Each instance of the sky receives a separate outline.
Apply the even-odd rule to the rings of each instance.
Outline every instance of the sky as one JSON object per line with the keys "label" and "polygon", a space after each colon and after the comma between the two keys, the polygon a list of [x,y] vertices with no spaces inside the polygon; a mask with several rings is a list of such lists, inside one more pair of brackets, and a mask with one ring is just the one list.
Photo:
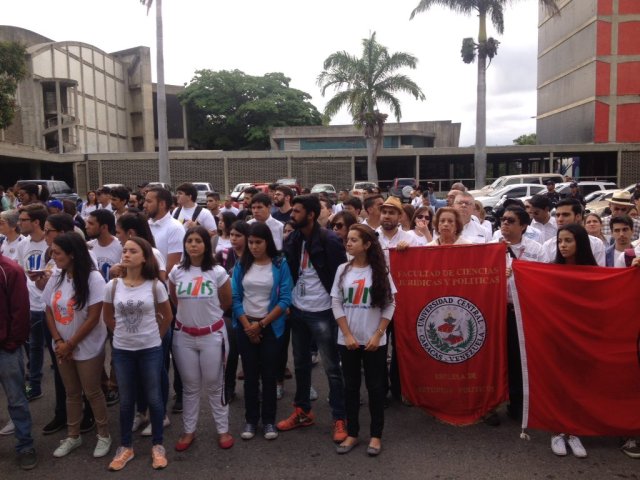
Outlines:
{"label": "sky", "polygon": [[[189,84],[196,70],[240,70],[252,76],[281,71],[291,79],[290,86],[309,93],[313,103],[321,112],[332,91],[323,98],[316,83],[324,60],[332,53],[343,50],[360,57],[363,39],[375,31],[377,40],[392,53],[400,51],[412,54],[418,58],[418,69],[403,71],[419,85],[427,98],[424,102],[401,94],[402,121],[427,121],[448,120],[461,123],[460,146],[474,145],[477,64],[464,64],[460,57],[462,38],[477,36],[477,17],[457,15],[439,6],[408,20],[419,0],[325,0],[318,2],[307,0],[163,0],[165,83],[178,85]],[[57,41],[72,40],[92,44],[108,53],[141,45],[151,47],[155,82],[155,5],[147,16],[145,7],[137,0],[29,0],[4,4],[0,23],[25,28]],[[487,145],[510,145],[519,135],[535,132],[537,31],[538,10],[536,0],[513,1],[505,13],[505,33],[500,36],[489,26],[489,34],[501,42],[496,56],[487,71]],[[333,125],[351,123],[351,117],[343,110],[331,120]]]}

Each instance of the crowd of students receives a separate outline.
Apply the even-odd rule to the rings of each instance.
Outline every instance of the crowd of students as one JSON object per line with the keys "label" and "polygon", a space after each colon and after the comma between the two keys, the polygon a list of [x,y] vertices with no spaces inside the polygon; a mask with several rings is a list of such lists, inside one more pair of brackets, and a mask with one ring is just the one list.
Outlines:
{"label": "crowd of students", "polygon": [[[169,424],[169,370],[173,359],[175,401],[171,411],[182,413],[183,432],[173,448],[185,452],[196,440],[200,396],[204,392],[212,412],[220,449],[229,449],[234,443],[228,405],[235,397],[236,370],[240,358],[244,381],[245,423],[239,434],[243,440],[253,439],[261,425],[263,438],[274,441],[282,431],[313,425],[311,372],[314,356],[318,351],[327,378],[336,452],[344,455],[358,446],[361,374],[363,370],[371,418],[366,453],[372,457],[381,454],[386,395],[403,402],[393,329],[395,287],[389,274],[387,249],[505,241],[509,276],[512,259],[619,267],[640,264],[637,221],[626,215],[640,196],[619,192],[611,199],[612,217],[597,220],[602,227],[599,237],[589,236],[583,224],[582,204],[573,198],[558,201],[553,216],[548,196],[533,197],[527,205],[514,201],[506,205],[495,231],[463,184],[455,184],[444,201],[428,193],[410,204],[372,192],[361,201],[342,191],[338,205],[325,196],[295,195],[287,186],[276,186],[267,194],[246,188],[241,209],[209,192],[206,207],[196,205],[197,189],[188,183],[178,186],[175,199],[166,189],[145,187],[134,195],[123,187],[90,192],[79,213],[68,205],[49,201],[41,186],[21,185],[17,203],[0,214],[1,251],[0,260],[0,380],[7,395],[10,420],[0,434],[16,434],[19,465],[26,470],[37,465],[28,402],[40,398],[45,348],[54,366],[55,403],[53,418],[42,430],[46,434],[68,429],[53,456],[65,457],[82,444],[82,433],[97,428],[96,458],[107,456],[113,447],[107,407],[119,402],[119,440],[108,469],[118,472],[135,456],[131,433],[141,428],[151,439],[152,468],[167,467],[167,454],[163,444],[163,428]],[[517,418],[522,414],[522,383],[515,317],[510,291],[507,307],[510,403],[509,414]],[[289,343],[292,347],[296,386],[293,412],[278,422],[277,407],[287,370]],[[566,455],[567,444],[577,457],[587,456],[579,439],[569,434],[554,435],[550,444],[557,455]],[[635,439],[627,439],[622,450],[635,459],[640,455]],[[500,423],[493,411],[484,419],[488,424]],[[23,349],[29,358],[25,387]],[[391,367],[387,367],[388,342],[391,346]],[[105,363],[106,348],[111,350],[111,363]]]}

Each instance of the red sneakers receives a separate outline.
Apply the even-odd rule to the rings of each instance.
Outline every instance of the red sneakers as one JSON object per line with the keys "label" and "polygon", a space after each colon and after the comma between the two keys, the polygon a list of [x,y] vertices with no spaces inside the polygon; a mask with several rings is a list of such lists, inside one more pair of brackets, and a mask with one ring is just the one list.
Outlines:
{"label": "red sneakers", "polygon": [[333,433],[333,441],[336,443],[341,443],[347,438],[348,434],[346,427],[346,424],[344,420],[337,420],[334,422]]}
{"label": "red sneakers", "polygon": [[277,423],[278,430],[285,431],[291,430],[299,427],[303,427],[310,426],[314,424],[314,414],[310,411],[306,413],[299,407],[295,407],[294,412],[288,418]]}

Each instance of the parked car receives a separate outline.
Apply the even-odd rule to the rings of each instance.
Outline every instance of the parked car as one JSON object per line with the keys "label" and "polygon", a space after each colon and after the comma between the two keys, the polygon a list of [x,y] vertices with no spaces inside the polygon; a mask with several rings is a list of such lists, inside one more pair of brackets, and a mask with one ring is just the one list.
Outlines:
{"label": "parked car", "polygon": [[79,200],[78,196],[65,181],[59,180],[52,180],[37,179],[33,180],[20,180],[15,184],[18,188],[24,184],[32,183],[45,186],[49,192],[51,199],[63,200],[68,199],[73,200],[77,205]]}
{"label": "parked car", "polygon": [[586,197],[584,201],[587,201],[585,211],[591,213],[596,213],[602,217],[604,212],[609,206],[609,200],[613,197],[614,193],[618,192],[620,190],[614,189],[612,190],[606,190],[597,192],[598,195],[594,198]]}
{"label": "parked car", "polygon": [[168,183],[162,182],[149,182],[147,186],[148,189],[158,187],[163,188],[167,190],[173,194],[174,192],[172,188]]}
{"label": "parked car", "polygon": [[335,203],[337,200],[337,192],[334,186],[330,184],[317,184],[312,187],[310,193],[318,193],[325,192],[331,200]]}
{"label": "parked car", "polygon": [[121,187],[127,187],[123,184],[117,183],[109,183],[111,184],[106,184],[102,185],[102,187],[106,187],[110,189]]}
{"label": "parked car", "polygon": [[294,190],[295,195],[300,195],[302,191],[301,182],[296,178],[281,178],[274,182],[278,185],[283,185],[288,187]]}
{"label": "parked car", "polygon": [[[614,190],[618,189],[617,185],[613,182],[605,181],[578,181],[578,187],[579,193],[586,197],[589,194],[596,191],[610,190]],[[570,194],[570,182],[563,182],[559,184],[556,184],[555,189],[559,193],[561,198],[563,198]]]}
{"label": "parked car", "polygon": [[395,178],[392,184],[388,190],[389,195],[397,197],[404,203],[408,203],[410,200],[410,191],[405,187],[410,187],[410,190],[417,188],[418,184],[417,180],[414,178]]}
{"label": "parked car", "polygon": [[561,183],[565,180],[562,175],[554,173],[536,173],[534,174],[524,174],[501,176],[488,185],[478,190],[471,190],[468,192],[475,197],[488,196],[490,193],[509,185],[518,184],[536,184],[545,185],[548,180],[553,180],[557,184]]}
{"label": "parked car", "polygon": [[485,211],[490,212],[507,198],[518,198],[535,195],[546,190],[545,186],[537,184],[512,184],[492,192],[488,195],[475,197],[475,199],[480,201],[483,205]]}
{"label": "parked car", "polygon": [[214,190],[211,184],[206,182],[191,182],[196,187],[197,191],[197,198],[196,203],[199,205],[206,205],[206,197],[209,192],[213,192]]}
{"label": "parked car", "polygon": [[355,182],[350,192],[350,196],[363,199],[367,189],[372,188],[379,188],[377,184],[373,182]]}
{"label": "parked car", "polygon": [[242,193],[243,191],[245,191],[243,190],[253,185],[250,183],[238,183],[230,193],[230,196],[232,200],[237,202],[241,200],[240,197]]}

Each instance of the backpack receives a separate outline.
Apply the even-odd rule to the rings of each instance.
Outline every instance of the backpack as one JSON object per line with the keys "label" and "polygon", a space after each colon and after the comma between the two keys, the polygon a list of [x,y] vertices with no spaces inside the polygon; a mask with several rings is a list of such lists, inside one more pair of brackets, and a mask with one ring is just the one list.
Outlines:
{"label": "backpack", "polygon": [[[193,213],[192,218],[191,220],[195,222],[202,211],[204,207],[197,205]],[[174,219],[178,219],[179,221],[180,214],[182,210],[181,206],[174,210],[173,217]]]}

